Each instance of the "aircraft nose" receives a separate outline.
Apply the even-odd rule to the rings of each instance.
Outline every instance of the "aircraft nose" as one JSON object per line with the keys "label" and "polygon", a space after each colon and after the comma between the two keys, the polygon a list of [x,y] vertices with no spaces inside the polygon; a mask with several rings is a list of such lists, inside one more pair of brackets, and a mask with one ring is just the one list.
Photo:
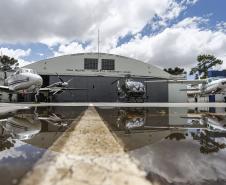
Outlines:
{"label": "aircraft nose", "polygon": [[37,82],[35,82],[37,86],[41,87],[43,83],[43,80],[41,76],[37,75],[36,75],[35,79],[37,79],[35,81]]}

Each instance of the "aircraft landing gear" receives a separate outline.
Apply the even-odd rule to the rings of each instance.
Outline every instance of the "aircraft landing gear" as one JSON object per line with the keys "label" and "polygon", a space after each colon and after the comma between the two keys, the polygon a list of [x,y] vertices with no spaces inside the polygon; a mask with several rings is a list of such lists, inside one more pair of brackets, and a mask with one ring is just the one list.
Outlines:
{"label": "aircraft landing gear", "polygon": [[9,102],[12,102],[12,96],[13,96],[10,92],[9,94]]}
{"label": "aircraft landing gear", "polygon": [[194,99],[197,104],[198,100],[197,96],[194,97],[194,98]]}
{"label": "aircraft landing gear", "polygon": [[39,91],[37,91],[35,95],[35,102],[38,103],[39,103]]}

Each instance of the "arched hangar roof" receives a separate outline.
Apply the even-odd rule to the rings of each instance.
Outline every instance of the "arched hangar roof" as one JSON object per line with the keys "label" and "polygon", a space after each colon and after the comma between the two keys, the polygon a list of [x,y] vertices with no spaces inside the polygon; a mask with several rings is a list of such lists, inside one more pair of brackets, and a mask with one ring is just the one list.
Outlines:
{"label": "arched hangar roof", "polygon": [[26,68],[30,68],[36,70],[39,74],[44,75],[54,75],[57,73],[61,75],[86,76],[124,76],[128,74],[132,76],[138,77],[157,78],[166,78],[166,79],[170,78],[170,74],[167,73],[161,69],[153,65],[134,59],[122,56],[112,54],[102,53],[79,53],[77,54],[66,55],[43,60],[27,65]]}

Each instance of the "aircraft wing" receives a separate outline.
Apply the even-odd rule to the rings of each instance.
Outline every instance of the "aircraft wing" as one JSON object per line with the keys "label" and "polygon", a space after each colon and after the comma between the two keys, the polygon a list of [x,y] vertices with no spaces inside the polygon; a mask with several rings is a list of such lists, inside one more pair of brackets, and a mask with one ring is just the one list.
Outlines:
{"label": "aircraft wing", "polygon": [[192,91],[190,92],[196,91],[200,91],[200,89],[198,88],[194,88],[190,89],[188,88],[186,89],[180,89],[180,91]]}
{"label": "aircraft wing", "polygon": [[38,89],[40,90],[38,91],[43,92],[51,91],[51,88],[47,87],[43,88]]}
{"label": "aircraft wing", "polygon": [[86,88],[62,88],[62,90],[89,90]]}
{"label": "aircraft wing", "polygon": [[206,80],[202,79],[198,80],[149,80],[151,81],[147,80],[149,81],[143,81],[146,83],[159,83],[163,82],[174,83],[189,84],[201,84],[206,82]]}
{"label": "aircraft wing", "polygon": [[1,84],[0,89],[0,91],[7,92],[11,92],[11,91],[8,86],[2,86]]}
{"label": "aircraft wing", "polygon": [[48,92],[53,93],[53,95],[57,94],[57,93],[68,90],[89,90],[85,88],[56,88],[44,87],[46,88],[41,88],[40,87],[39,92]]}

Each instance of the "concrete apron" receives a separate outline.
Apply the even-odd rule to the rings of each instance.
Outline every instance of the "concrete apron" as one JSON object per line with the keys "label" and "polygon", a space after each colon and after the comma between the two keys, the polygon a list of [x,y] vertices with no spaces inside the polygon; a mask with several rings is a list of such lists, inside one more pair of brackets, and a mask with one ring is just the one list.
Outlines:
{"label": "concrete apron", "polygon": [[89,107],[79,121],[71,125],[74,125],[58,139],[49,149],[55,155],[49,155],[48,151],[39,162],[34,166],[33,170],[26,175],[21,181],[20,185],[69,185],[73,184],[80,185],[85,185],[89,184],[96,185],[104,184],[109,185],[117,184],[118,185],[124,184],[131,185],[137,184],[142,185],[151,184],[145,177],[146,173],[138,168],[138,164],[125,153],[122,148],[117,142],[97,112],[94,107]]}

